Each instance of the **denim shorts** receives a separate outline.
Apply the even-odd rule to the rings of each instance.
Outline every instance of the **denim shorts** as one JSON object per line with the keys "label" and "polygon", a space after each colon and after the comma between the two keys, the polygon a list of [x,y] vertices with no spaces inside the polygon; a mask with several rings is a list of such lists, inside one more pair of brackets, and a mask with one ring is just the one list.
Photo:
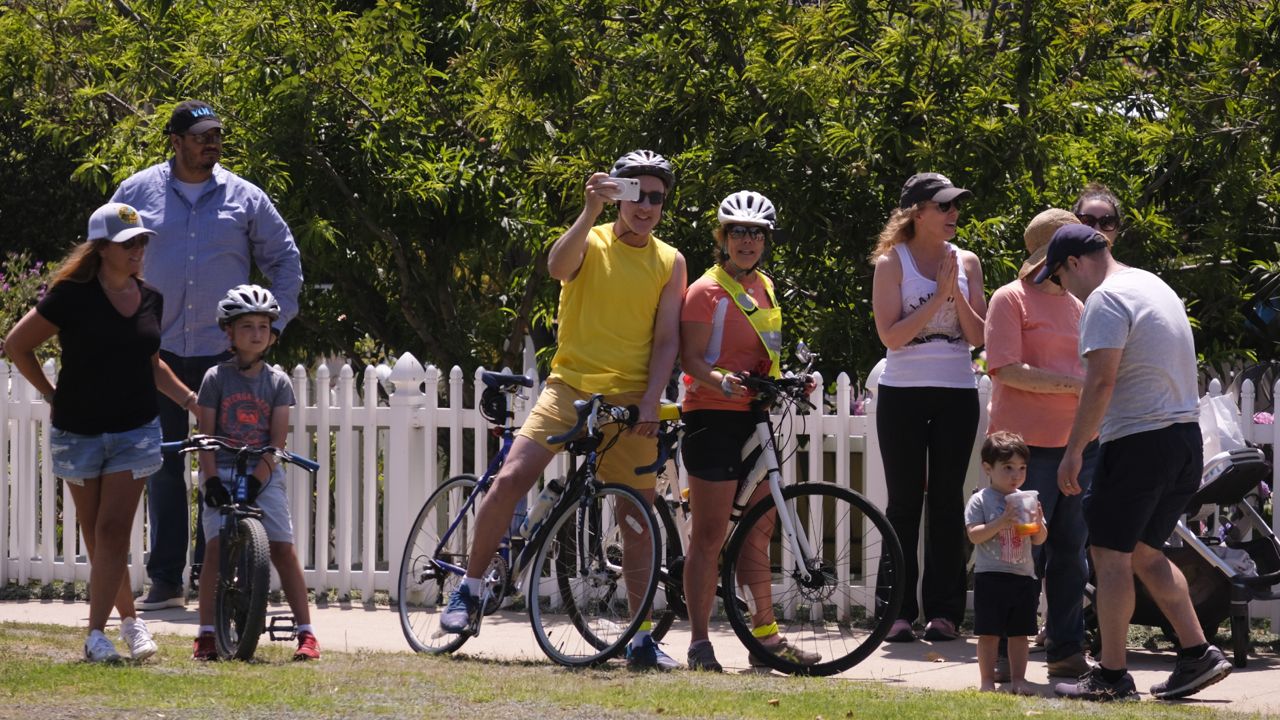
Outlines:
{"label": "denim shorts", "polygon": [[83,435],[54,428],[50,430],[50,444],[54,473],[65,481],[77,485],[83,485],[85,480],[120,472],[129,471],[134,479],[145,478],[158,471],[163,462],[161,451],[161,431],[158,417],[145,424],[126,432]]}
{"label": "denim shorts", "polygon": [[[273,473],[270,480],[260,491],[253,504],[262,510],[261,521],[270,542],[280,542],[293,543],[293,531],[286,488],[284,468],[277,468]],[[218,511],[206,507],[202,515],[202,527],[206,543],[211,540],[217,539],[222,521],[222,514]],[[229,492],[234,471],[229,467],[219,467],[219,475]]]}

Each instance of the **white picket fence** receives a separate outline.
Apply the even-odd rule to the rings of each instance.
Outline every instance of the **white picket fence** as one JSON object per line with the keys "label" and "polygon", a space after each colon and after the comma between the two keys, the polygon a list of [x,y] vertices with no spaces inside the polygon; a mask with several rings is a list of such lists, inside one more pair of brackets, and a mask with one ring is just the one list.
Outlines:
{"label": "white picket fence", "polygon": [[[385,384],[393,389],[388,400],[378,402],[378,374],[370,366],[358,382],[349,366],[342,366],[335,379],[324,364],[311,375],[300,365],[292,373],[296,401],[288,447],[321,463],[315,476],[289,465],[288,485],[298,554],[309,586],[319,591],[334,589],[342,596],[355,590],[368,599],[376,590],[394,593],[403,543],[420,506],[441,481],[463,472],[482,473],[491,451],[488,424],[477,410],[478,380],[467,399],[463,372],[455,366],[447,375],[406,353],[397,361]],[[62,531],[76,526],[74,506],[64,484],[52,474],[48,448],[49,408],[12,366],[0,361],[0,388],[8,390],[0,400],[0,584],[88,580],[88,563],[80,533]],[[869,416],[850,412],[859,389],[841,372],[834,396],[824,397],[821,377],[811,400],[820,410],[790,425],[799,447],[821,448],[825,462],[807,462],[807,480],[850,484],[883,509],[887,498],[874,421],[874,402],[865,403]],[[140,506],[133,529],[129,578],[136,591],[145,582],[146,504]],[[1240,399],[1245,437],[1257,443],[1280,443],[1280,427],[1253,424],[1253,386],[1246,382]],[[976,487],[980,479],[978,443],[971,456],[967,485]],[[984,377],[979,388],[982,411],[980,427],[985,428],[990,385]],[[787,453],[783,473],[790,480],[799,473],[798,453]],[[564,476],[568,468],[563,453],[546,470],[546,477]],[[1254,609],[1267,612],[1274,627],[1280,627],[1280,602]],[[516,407],[518,420],[528,413],[534,396]],[[1215,379],[1209,392],[1222,392]],[[50,362],[44,369],[51,377],[54,371]]]}

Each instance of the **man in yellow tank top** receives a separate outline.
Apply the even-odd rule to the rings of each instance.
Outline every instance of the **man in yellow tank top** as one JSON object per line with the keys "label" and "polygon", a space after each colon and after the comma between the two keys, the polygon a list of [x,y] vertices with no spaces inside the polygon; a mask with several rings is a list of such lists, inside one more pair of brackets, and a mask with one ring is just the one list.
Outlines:
{"label": "man in yellow tank top", "polygon": [[[629,484],[653,502],[655,475],[636,476],[633,469],[652,463],[656,455],[657,411],[678,351],[680,310],[687,279],[684,256],[652,234],[675,180],[667,159],[651,151],[637,150],[618,159],[610,173],[595,172],[586,183],[584,208],[576,220],[553,245],[548,256],[548,273],[562,283],[559,311],[559,343],[550,378],[528,420],[522,426],[507,459],[478,510],[467,575],[440,620],[446,632],[474,634],[478,631],[485,590],[480,580],[511,521],[518,500],[526,495],[560,447],[547,445],[546,438],[569,430],[577,420],[573,402],[601,392],[611,404],[639,406],[640,420],[603,457],[598,473],[605,482]],[[629,667],[671,669],[679,665],[657,647],[644,624],[627,652]],[[623,572],[649,573],[648,537],[624,536]],[[618,200],[620,178],[634,178],[640,182],[639,200]],[[606,204],[618,203],[617,219],[613,223],[595,224]]]}

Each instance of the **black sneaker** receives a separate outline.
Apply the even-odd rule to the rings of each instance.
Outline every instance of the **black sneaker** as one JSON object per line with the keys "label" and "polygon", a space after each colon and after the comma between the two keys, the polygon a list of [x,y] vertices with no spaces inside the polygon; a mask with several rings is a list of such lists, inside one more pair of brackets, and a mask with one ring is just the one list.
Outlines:
{"label": "black sneaker", "polygon": [[698,670],[718,673],[723,672],[723,667],[716,659],[713,646],[710,642],[703,642],[690,647],[687,654],[687,665],[690,670]]}
{"label": "black sneaker", "polygon": [[1189,660],[1179,657],[1169,679],[1150,688],[1151,695],[1160,699],[1177,699],[1189,696],[1226,678],[1232,670],[1232,665],[1217,647],[1210,645],[1200,658]]}
{"label": "black sneaker", "polygon": [[135,600],[135,609],[147,611],[163,609],[173,607],[185,607],[186,599],[182,586],[174,586],[161,582],[153,582],[147,595]]}
{"label": "black sneaker", "polygon": [[448,605],[445,612],[440,616],[440,626],[447,633],[457,634],[474,635],[478,634],[483,604],[480,598],[473,597],[464,584],[451,593]]}
{"label": "black sneaker", "polygon": [[1066,698],[1103,702],[1114,701],[1137,701],[1139,697],[1132,675],[1127,672],[1117,683],[1108,683],[1102,677],[1101,667],[1097,666],[1074,683],[1060,683],[1054,686],[1055,695]]}

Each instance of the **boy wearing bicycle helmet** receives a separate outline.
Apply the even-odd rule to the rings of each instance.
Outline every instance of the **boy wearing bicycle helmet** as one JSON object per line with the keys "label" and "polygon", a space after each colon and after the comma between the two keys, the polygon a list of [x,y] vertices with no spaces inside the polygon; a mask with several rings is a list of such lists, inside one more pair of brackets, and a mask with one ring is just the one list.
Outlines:
{"label": "boy wearing bicycle helmet", "polygon": [[[262,361],[276,337],[271,326],[280,317],[280,306],[270,291],[256,285],[241,285],[231,288],[218,304],[217,318],[231,345],[232,357],[208,370],[199,391],[197,417],[199,432],[224,437],[252,446],[284,447],[289,429],[289,409],[295,400],[289,376]],[[262,522],[269,540],[270,556],[297,624],[298,642],[294,660],[319,659],[319,646],[311,626],[306,583],[294,546],[284,473],[273,456],[263,455],[251,469],[251,502],[262,510]],[[192,656],[197,660],[217,660],[213,624],[214,598],[219,560],[219,512],[204,512],[202,525],[205,538],[204,575],[212,581],[200,583],[199,602],[200,627]],[[221,451],[199,453],[203,500],[212,508],[230,502],[229,488],[234,469],[234,454]]]}
{"label": "boy wearing bicycle helmet", "polygon": [[[548,273],[561,282],[558,346],[548,383],[519,433],[506,462],[479,507],[469,564],[462,588],[454,592],[439,624],[446,632],[475,634],[479,628],[484,591],[482,578],[521,497],[527,494],[561,446],[547,444],[547,437],[572,429],[577,419],[573,402],[600,392],[610,404],[639,406],[639,422],[603,455],[598,474],[604,481],[629,485],[653,502],[655,474],[635,475],[635,468],[652,464],[657,452],[658,406],[672,371],[678,347],[678,320],[687,275],[682,254],[652,234],[675,180],[668,160],[650,150],[636,150],[617,159],[610,173],[596,172],[586,181],[584,208],[576,220],[551,247],[548,258]],[[629,668],[671,670],[679,665],[659,649],[645,622],[626,653]],[[623,571],[649,574],[651,561],[640,549],[652,542],[645,534],[624,535]],[[639,181],[637,200],[621,199],[621,178]],[[595,224],[606,203],[619,205],[615,222]],[[632,608],[644,598],[631,596]]]}

